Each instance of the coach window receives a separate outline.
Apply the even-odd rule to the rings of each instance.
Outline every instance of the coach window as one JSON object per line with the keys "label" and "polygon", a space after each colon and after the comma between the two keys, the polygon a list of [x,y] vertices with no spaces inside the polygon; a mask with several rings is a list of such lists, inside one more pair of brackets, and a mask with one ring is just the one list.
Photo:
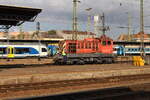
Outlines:
{"label": "coach window", "polygon": [[47,52],[46,48],[42,48],[42,52]]}
{"label": "coach window", "polygon": [[29,48],[25,48],[23,49],[24,53],[29,53]]}
{"label": "coach window", "polygon": [[6,54],[6,48],[0,48],[0,54]]}
{"label": "coach window", "polygon": [[127,50],[130,51],[130,48]]}
{"label": "coach window", "polygon": [[139,47],[138,51],[142,50],[140,49]]}

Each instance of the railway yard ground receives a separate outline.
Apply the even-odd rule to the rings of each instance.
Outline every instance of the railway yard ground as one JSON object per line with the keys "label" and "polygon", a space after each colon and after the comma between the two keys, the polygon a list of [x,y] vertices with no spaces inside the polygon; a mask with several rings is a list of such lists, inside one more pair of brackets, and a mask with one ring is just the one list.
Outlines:
{"label": "railway yard ground", "polygon": [[[24,97],[39,96],[54,95],[59,94],[76,92],[89,90],[100,89],[119,87],[127,87],[134,91],[140,90],[149,91],[150,89],[150,66],[146,65],[142,67],[133,66],[133,64],[131,63],[127,63],[105,64],[98,64],[76,65],[54,65],[50,63],[52,61],[49,59],[44,59],[44,64],[41,60],[42,63],[39,62],[39,67],[36,62],[37,60],[38,59],[31,61],[33,59],[29,59],[23,60],[22,58],[22,62],[27,66],[22,66],[21,62],[15,62],[16,66],[16,68],[14,64],[11,68],[12,63],[9,67],[5,67],[5,65],[4,64],[0,65],[1,66],[0,71],[0,98],[3,99],[21,98]],[[34,64],[32,63],[34,66],[26,62],[31,62],[29,61],[36,63]]]}

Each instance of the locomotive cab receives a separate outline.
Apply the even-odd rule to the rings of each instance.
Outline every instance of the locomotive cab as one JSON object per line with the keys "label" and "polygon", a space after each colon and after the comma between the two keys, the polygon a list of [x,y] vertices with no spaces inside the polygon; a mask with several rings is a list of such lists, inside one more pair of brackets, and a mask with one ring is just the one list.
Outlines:
{"label": "locomotive cab", "polygon": [[100,46],[99,51],[99,52],[107,54],[112,54],[113,52],[113,40],[106,36],[107,35],[103,35],[100,37],[100,41],[99,48]]}

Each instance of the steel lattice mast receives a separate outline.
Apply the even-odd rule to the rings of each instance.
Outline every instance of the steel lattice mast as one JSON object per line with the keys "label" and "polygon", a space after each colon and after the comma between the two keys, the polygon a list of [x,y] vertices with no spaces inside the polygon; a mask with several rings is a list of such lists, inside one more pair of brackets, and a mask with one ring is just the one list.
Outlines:
{"label": "steel lattice mast", "polygon": [[140,37],[141,41],[141,56],[144,56],[145,55],[144,48],[144,6],[143,8],[144,5],[143,0],[140,0],[140,35],[141,39]]}
{"label": "steel lattice mast", "polygon": [[77,18],[78,20],[77,15],[77,3],[81,1],[75,0],[73,0],[73,23],[72,27],[73,31],[72,40],[77,40],[77,30],[78,32],[77,25]]}

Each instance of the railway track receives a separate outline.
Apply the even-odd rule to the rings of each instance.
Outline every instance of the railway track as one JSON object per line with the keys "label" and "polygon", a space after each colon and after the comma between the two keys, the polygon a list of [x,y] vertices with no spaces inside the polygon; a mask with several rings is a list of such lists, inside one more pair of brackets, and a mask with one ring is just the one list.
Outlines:
{"label": "railway track", "polygon": [[119,84],[117,85],[124,83],[124,84],[127,83],[138,82],[136,83],[143,81],[150,80],[150,76],[149,74],[147,75],[141,75],[125,76],[112,77],[106,78],[86,79],[78,80],[74,80],[58,81],[53,82],[37,83],[31,83],[25,84],[9,85],[1,85],[0,88],[0,93],[4,93],[17,91],[34,90],[44,89],[59,88],[69,87],[78,86],[86,85],[87,86],[93,84],[100,84],[102,86],[108,86],[114,84],[112,85],[116,85]]}
{"label": "railway track", "polygon": [[121,88],[117,88],[101,89],[88,91],[84,91],[78,92],[70,93],[55,95],[42,96],[30,97],[25,98],[11,99],[9,100],[133,100],[134,97],[134,100],[149,100],[150,98],[150,92],[138,91],[132,91],[131,89],[124,87],[119,87]]}
{"label": "railway track", "polygon": [[[7,59],[5,61],[1,61],[2,60],[4,59],[0,59],[1,64],[2,63],[1,65],[0,63],[0,67],[1,69],[4,68],[13,68],[28,67],[40,67],[45,65],[46,67],[46,65],[51,66],[62,66],[59,64],[55,64],[52,62],[52,58],[45,58],[47,59],[41,58],[40,63],[37,62],[39,62],[37,58],[36,59],[34,58],[27,58],[23,59],[10,59],[8,62]],[[115,63],[132,63],[132,57],[130,56],[120,56],[116,58]],[[35,60],[32,62],[31,64],[31,60]],[[65,66],[69,66],[71,65],[67,65]],[[4,62],[6,63],[4,64],[3,62]],[[93,65],[95,65],[94,63]]]}

